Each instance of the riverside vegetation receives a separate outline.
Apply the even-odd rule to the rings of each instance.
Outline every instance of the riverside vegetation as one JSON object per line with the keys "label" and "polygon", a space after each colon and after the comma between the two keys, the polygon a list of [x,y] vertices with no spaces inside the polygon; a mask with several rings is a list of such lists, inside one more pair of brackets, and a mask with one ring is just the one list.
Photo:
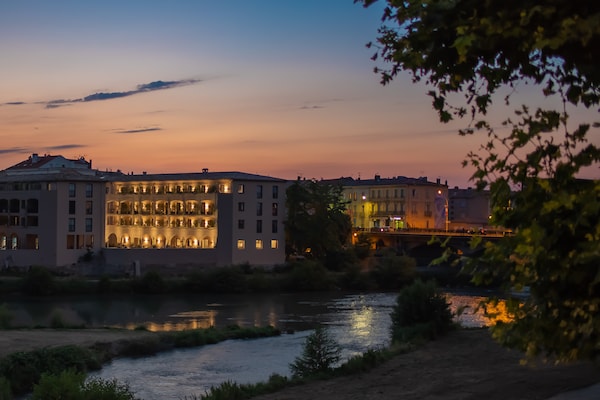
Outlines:
{"label": "riverside vegetation", "polygon": [[[271,327],[261,328],[243,328],[232,326],[222,329],[211,328],[189,331],[160,333],[146,339],[122,343],[117,355],[104,345],[87,348],[75,346],[65,346],[41,349],[29,352],[14,353],[0,360],[0,400],[9,399],[16,395],[32,392],[33,399],[136,399],[129,387],[116,381],[95,380],[87,382],[82,377],[88,371],[100,368],[103,363],[117,356],[137,356],[148,355],[178,347],[200,346],[229,339],[254,338],[280,334],[278,330]],[[265,383],[242,385],[231,382],[225,382],[204,395],[201,399],[230,399],[245,398],[275,391],[287,386],[297,385],[316,379],[322,379],[365,371],[382,363],[396,354],[410,350],[416,343],[446,332],[452,325],[451,319],[440,318],[439,315],[450,316],[449,307],[441,295],[437,294],[434,283],[417,281],[402,290],[392,314],[392,332],[393,345],[387,349],[370,349],[362,355],[353,357],[340,366],[335,366],[339,360],[339,347],[329,336],[325,328],[318,328],[307,339],[302,356],[291,365],[292,377],[288,378],[275,374]],[[434,327],[435,335],[417,333],[410,336],[399,336],[393,333],[406,328],[414,332],[424,332],[419,329],[410,329],[415,321],[436,321],[426,325]],[[410,297],[418,292],[425,292],[414,298]],[[429,305],[423,307],[423,300]],[[7,313],[0,310],[0,316]],[[407,305],[406,301],[416,303]]]}

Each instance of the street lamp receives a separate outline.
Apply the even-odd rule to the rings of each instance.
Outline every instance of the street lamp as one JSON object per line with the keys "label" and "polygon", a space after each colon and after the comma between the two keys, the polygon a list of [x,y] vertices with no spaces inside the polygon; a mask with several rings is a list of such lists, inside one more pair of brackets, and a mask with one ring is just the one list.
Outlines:
{"label": "street lamp", "polygon": [[449,229],[449,217],[448,213],[449,209],[449,205],[447,196],[442,196],[442,190],[440,189],[439,188],[437,192],[444,200],[444,205],[445,225],[445,232],[447,233]]}

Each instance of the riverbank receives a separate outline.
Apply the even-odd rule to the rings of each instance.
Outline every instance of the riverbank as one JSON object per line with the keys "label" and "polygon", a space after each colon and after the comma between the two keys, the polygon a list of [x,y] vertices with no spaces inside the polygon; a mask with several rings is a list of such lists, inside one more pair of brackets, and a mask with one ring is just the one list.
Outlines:
{"label": "riverbank", "polygon": [[[600,382],[600,370],[589,363],[583,363],[567,366],[555,366],[551,364],[541,364],[524,366],[519,364],[520,354],[501,347],[491,339],[488,332],[483,330],[457,330],[439,340],[431,342],[409,353],[396,356],[384,365],[364,373],[288,388],[282,391],[256,398],[262,400],[294,400],[317,399],[339,400],[351,398],[356,399],[443,399],[447,400],[470,399],[547,399],[562,393],[595,384]],[[4,330],[0,336],[0,357],[16,351],[26,351],[38,348],[75,344],[83,346],[92,346],[98,343],[114,344],[120,341],[139,340],[155,334],[151,332],[96,329],[79,330]]]}
{"label": "riverbank", "polygon": [[594,385],[594,396],[600,389],[600,370],[589,362],[566,366],[557,366],[552,364],[520,365],[520,353],[503,348],[492,340],[487,330],[456,330],[438,340],[430,342],[411,352],[396,356],[388,362],[368,372],[288,388],[279,392],[254,398],[258,400],[322,400],[369,399],[386,400],[398,399],[409,400],[453,400],[478,399],[495,400],[518,399],[524,400],[549,399],[560,394],[565,394],[560,399],[580,399],[597,397],[577,397],[573,390]]}

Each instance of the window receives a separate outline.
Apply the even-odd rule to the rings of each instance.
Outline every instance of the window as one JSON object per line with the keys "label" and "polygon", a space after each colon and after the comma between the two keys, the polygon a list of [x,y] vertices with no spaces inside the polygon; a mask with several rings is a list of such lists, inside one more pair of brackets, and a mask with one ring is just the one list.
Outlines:
{"label": "window", "polygon": [[67,235],[66,240],[66,245],[67,249],[75,249],[75,235]]}
{"label": "window", "polygon": [[68,223],[68,231],[70,232],[74,232],[75,230],[75,218],[69,218]]}
{"label": "window", "polygon": [[272,203],[272,216],[278,216],[278,203]]}
{"label": "window", "polygon": [[273,199],[277,199],[278,197],[278,186],[274,185],[272,188],[272,197]]}
{"label": "window", "polygon": [[257,220],[256,223],[256,233],[262,233],[262,220]]}
{"label": "window", "polygon": [[257,204],[256,213],[257,216],[262,216],[263,212],[263,204],[262,202],[258,202]]}
{"label": "window", "polygon": [[257,239],[255,243],[256,250],[257,249],[263,249],[263,241],[261,239]]}
{"label": "window", "polygon": [[277,249],[278,247],[278,240],[274,239],[272,239],[271,242],[271,249]]}
{"label": "window", "polygon": [[68,191],[69,197],[75,197],[76,193],[76,187],[74,183],[69,183],[68,186]]}
{"label": "window", "polygon": [[243,202],[238,202],[238,211],[243,212],[245,209],[245,203]]}
{"label": "window", "polygon": [[261,185],[257,185],[256,187],[256,191],[257,197],[258,199],[262,199],[263,195],[263,186]]}
{"label": "window", "polygon": [[93,185],[90,183],[86,183],[85,190],[85,194],[86,198],[90,198],[93,197]]}
{"label": "window", "polygon": [[277,233],[278,231],[278,222],[277,220],[273,220],[272,223],[272,233]]}
{"label": "window", "polygon": [[85,221],[85,231],[88,232],[92,232],[93,228],[93,219],[91,218],[86,218]]}
{"label": "window", "polygon": [[90,199],[90,201],[86,201],[85,207],[86,207],[85,213],[88,215],[94,214],[93,213],[93,203]]}
{"label": "window", "polygon": [[76,212],[76,202],[74,200],[70,200],[68,206],[69,215],[70,214],[75,214]]}
{"label": "window", "polygon": [[245,240],[241,239],[240,239],[238,240],[237,241],[237,248],[240,249],[245,249]]}
{"label": "window", "polygon": [[240,184],[239,183],[238,188],[237,192],[240,194],[243,194],[245,190],[245,188],[244,184]]}
{"label": "window", "polygon": [[244,229],[245,227],[245,220],[243,219],[239,219],[238,222],[238,229]]}

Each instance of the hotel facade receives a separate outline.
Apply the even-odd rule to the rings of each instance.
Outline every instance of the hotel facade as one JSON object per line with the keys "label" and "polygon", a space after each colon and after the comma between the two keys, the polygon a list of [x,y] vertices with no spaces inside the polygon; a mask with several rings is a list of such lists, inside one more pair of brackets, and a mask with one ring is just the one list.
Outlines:
{"label": "hotel facade", "polygon": [[168,174],[127,174],[93,170],[90,162],[83,159],[70,160],[63,157],[33,154],[30,158],[0,172],[0,261],[3,267],[39,265],[49,267],[84,267],[88,273],[106,273],[123,271],[136,274],[147,268],[171,268],[174,273],[202,266],[220,266],[247,263],[251,265],[272,266],[285,262],[285,236],[284,229],[286,180],[240,172],[210,172],[206,169],[196,173]]}

